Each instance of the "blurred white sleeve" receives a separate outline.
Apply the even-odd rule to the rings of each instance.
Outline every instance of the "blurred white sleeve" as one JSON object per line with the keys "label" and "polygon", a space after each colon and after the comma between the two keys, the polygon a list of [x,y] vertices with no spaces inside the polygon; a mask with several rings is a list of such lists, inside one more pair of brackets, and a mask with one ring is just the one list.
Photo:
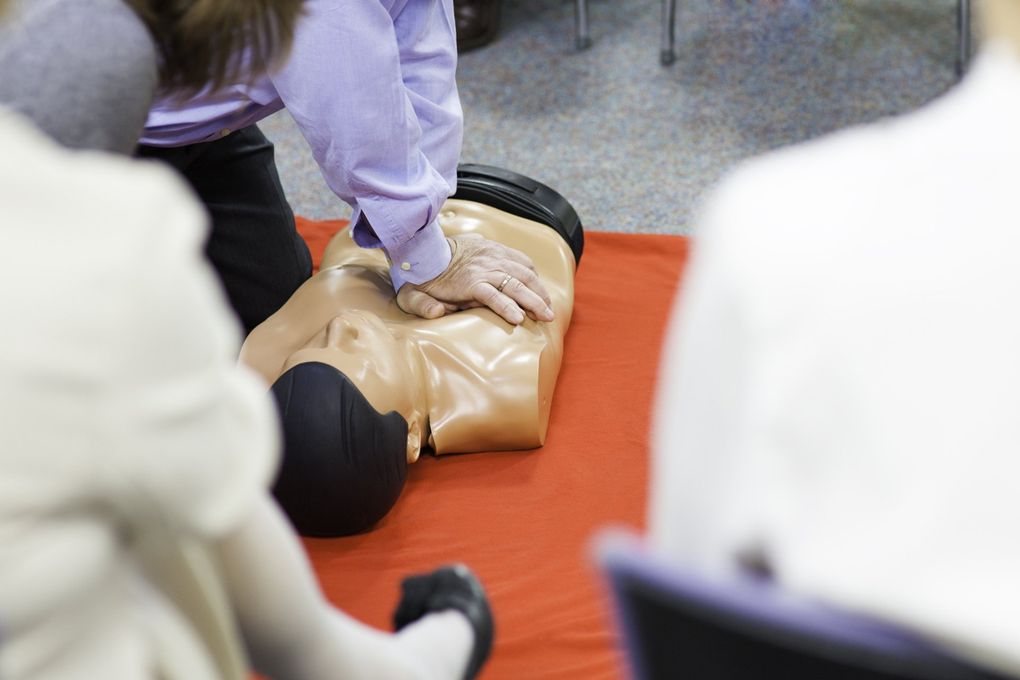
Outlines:
{"label": "blurred white sleeve", "polygon": [[204,214],[178,180],[160,175],[162,181],[140,186],[148,210],[138,218],[146,221],[130,250],[139,261],[133,280],[122,282],[128,292],[116,300],[126,308],[114,318],[129,320],[128,327],[111,329],[109,340],[119,355],[108,417],[119,424],[120,437],[112,442],[107,471],[130,522],[137,525],[151,519],[175,531],[202,536],[217,535],[236,525],[266,490],[275,471],[279,442],[275,413],[265,387],[250,371],[235,364],[241,340],[239,327],[203,251],[206,231]]}
{"label": "blurred white sleeve", "polygon": [[[132,186],[134,227],[117,232],[120,251],[135,259],[130,267],[119,260],[115,272],[127,276],[91,314],[104,318],[95,325],[111,358],[106,367],[109,396],[97,409],[109,426],[96,431],[114,433],[102,449],[99,497],[110,501],[123,526],[143,537],[186,542],[189,537],[214,551],[230,608],[256,667],[278,678],[406,678],[436,680],[461,677],[472,649],[473,635],[467,619],[454,611],[426,616],[396,635],[366,627],[330,606],[322,594],[299,541],[266,489],[275,470],[279,444],[276,413],[265,385],[246,368],[236,365],[241,333],[218,282],[203,253],[205,217],[180,182],[159,168],[138,166],[139,182]],[[182,574],[168,574],[158,582],[174,584]]]}
{"label": "blurred white sleeve", "polygon": [[274,501],[265,495],[252,508],[238,527],[216,542],[216,551],[236,617],[255,669],[271,677],[280,679],[325,680],[342,677],[348,680],[453,680],[463,677],[475,638],[466,616],[451,610],[429,614],[396,633],[387,633],[362,624],[326,602],[299,541]]}
{"label": "blurred white sleeve", "polygon": [[649,537],[654,547],[685,562],[712,570],[732,564],[732,559],[748,540],[749,516],[754,488],[746,488],[744,431],[748,411],[750,372],[748,319],[739,294],[741,270],[727,247],[731,212],[717,199],[699,223],[693,254],[673,310],[665,342],[653,415],[649,522]]}

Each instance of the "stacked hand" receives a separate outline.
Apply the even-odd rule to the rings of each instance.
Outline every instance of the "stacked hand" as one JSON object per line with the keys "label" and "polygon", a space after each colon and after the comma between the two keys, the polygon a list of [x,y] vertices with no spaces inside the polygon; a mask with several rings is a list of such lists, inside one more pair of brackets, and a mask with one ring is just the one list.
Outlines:
{"label": "stacked hand", "polygon": [[494,634],[494,623],[485,591],[475,576],[465,565],[459,564],[440,568],[433,572],[405,578],[402,583],[402,597],[394,614],[394,627],[397,631],[431,613],[449,610],[459,611],[467,618],[474,633],[474,645],[465,674],[465,680],[470,680],[477,675],[491,651]]}
{"label": "stacked hand", "polygon": [[533,262],[526,254],[476,234],[462,234],[447,238],[451,248],[452,256],[450,264],[445,271],[432,280],[420,285],[404,284],[397,294],[397,303],[404,311],[425,318],[438,318],[449,312],[482,306],[490,308],[509,323],[518,324],[524,321],[525,314],[535,320],[552,321],[555,316],[550,306],[550,298],[535,271]]}

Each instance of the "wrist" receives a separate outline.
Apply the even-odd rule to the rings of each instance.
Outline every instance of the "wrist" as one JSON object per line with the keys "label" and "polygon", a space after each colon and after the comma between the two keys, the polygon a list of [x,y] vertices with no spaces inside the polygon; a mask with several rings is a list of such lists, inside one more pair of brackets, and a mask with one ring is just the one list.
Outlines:
{"label": "wrist", "polygon": [[386,253],[391,262],[390,271],[394,289],[398,290],[405,282],[417,285],[430,281],[447,269],[452,258],[450,244],[437,223],[433,222],[414,234],[411,239],[387,248]]}

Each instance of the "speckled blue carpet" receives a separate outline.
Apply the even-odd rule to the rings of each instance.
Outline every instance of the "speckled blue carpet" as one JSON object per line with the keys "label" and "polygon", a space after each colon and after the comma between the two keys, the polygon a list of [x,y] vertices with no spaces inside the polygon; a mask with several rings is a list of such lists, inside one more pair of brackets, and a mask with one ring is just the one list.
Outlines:
{"label": "speckled blue carpet", "polygon": [[[953,85],[955,44],[955,0],[680,0],[677,23],[677,62],[667,68],[659,65],[660,6],[658,0],[589,0],[593,48],[580,53],[573,50],[573,3],[569,0],[504,0],[503,23],[496,43],[461,57],[458,76],[466,119],[463,160],[503,166],[528,174],[556,188],[574,204],[588,229],[688,234],[700,195],[738,159],[846,126],[915,108]],[[296,213],[314,218],[344,217],[350,212],[327,188],[290,118],[284,112],[263,123],[263,129],[277,144],[281,175]]]}

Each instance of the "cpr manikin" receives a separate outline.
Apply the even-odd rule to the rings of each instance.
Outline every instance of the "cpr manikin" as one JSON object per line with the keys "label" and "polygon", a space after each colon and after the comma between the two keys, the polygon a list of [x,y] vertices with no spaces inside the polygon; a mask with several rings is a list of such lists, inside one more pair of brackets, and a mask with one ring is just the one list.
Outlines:
{"label": "cpr manikin", "polygon": [[[528,254],[548,291],[555,317],[550,323],[528,319],[518,326],[508,323],[486,308],[463,310],[435,319],[420,319],[399,309],[388,276],[389,265],[381,251],[358,248],[346,229],[335,236],[326,249],[321,270],[294,294],[287,304],[250,334],[242,348],[241,361],[256,370],[272,386],[283,414],[286,456],[274,491],[299,529],[309,535],[345,534],[368,528],[390,509],[402,489],[407,464],[415,461],[426,446],[437,454],[535,448],[544,443],[565,334],[571,319],[576,258],[569,238],[580,255],[580,225],[575,219],[535,222],[483,203],[487,195],[472,194],[482,200],[449,200],[439,218],[447,236],[478,234]],[[493,272],[492,286],[497,287],[509,278],[506,272]],[[541,186],[519,177],[526,187]]]}

